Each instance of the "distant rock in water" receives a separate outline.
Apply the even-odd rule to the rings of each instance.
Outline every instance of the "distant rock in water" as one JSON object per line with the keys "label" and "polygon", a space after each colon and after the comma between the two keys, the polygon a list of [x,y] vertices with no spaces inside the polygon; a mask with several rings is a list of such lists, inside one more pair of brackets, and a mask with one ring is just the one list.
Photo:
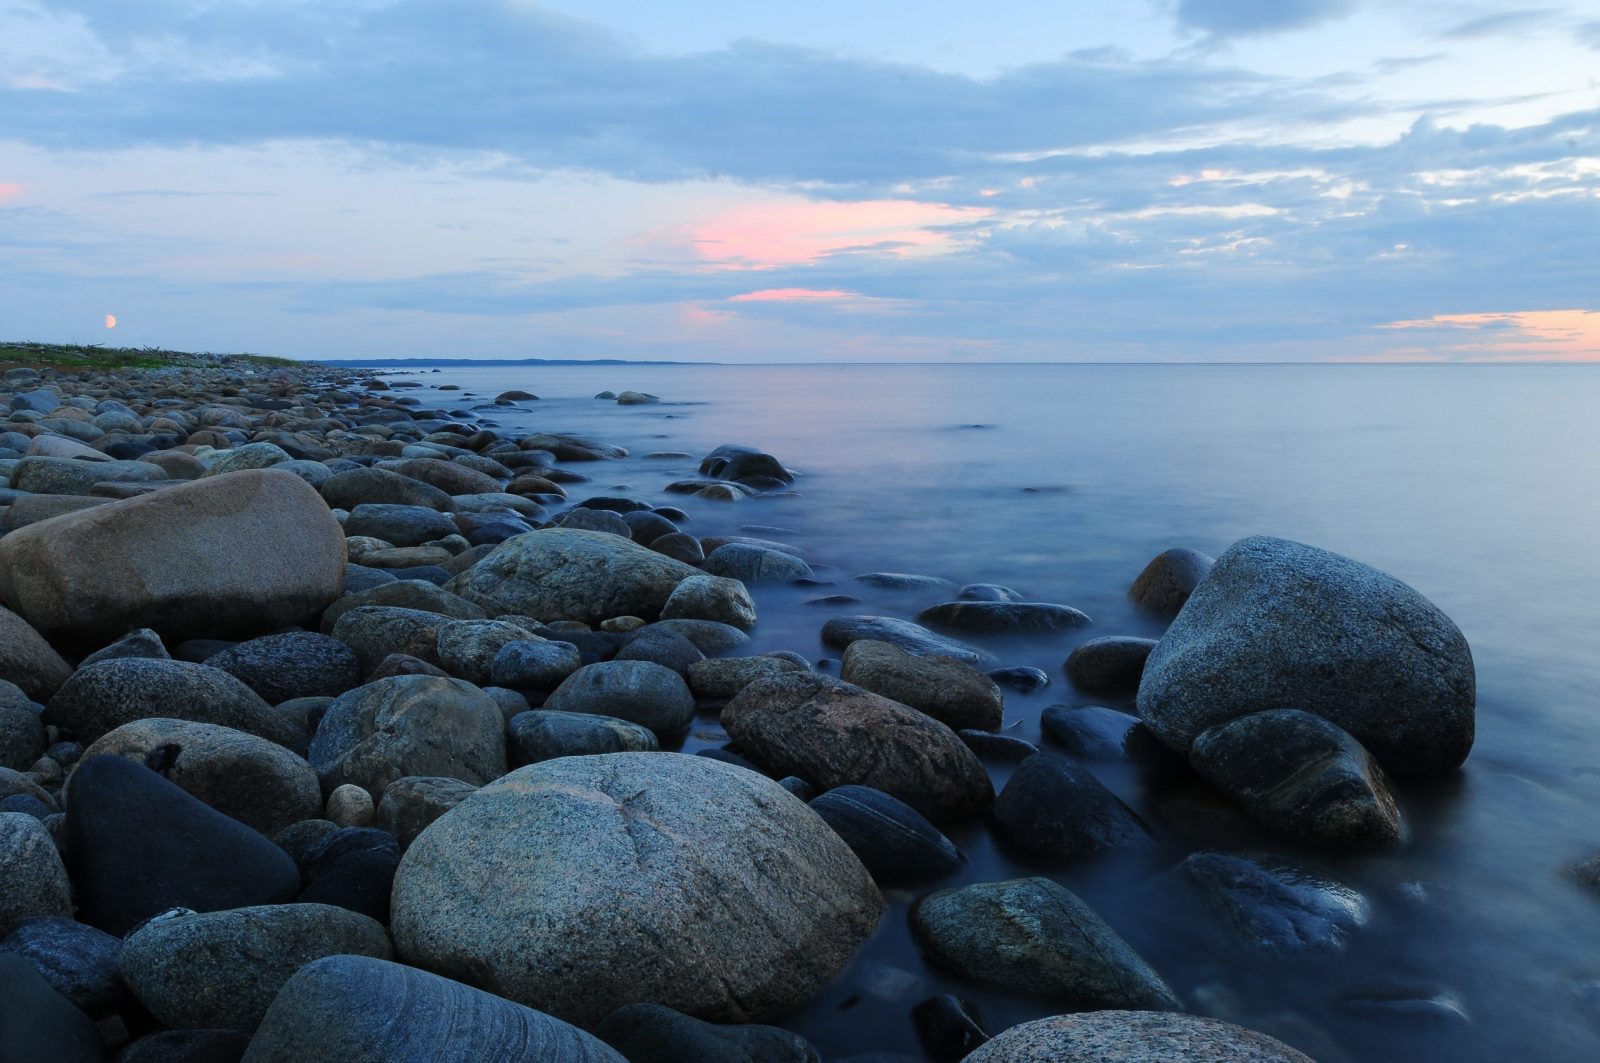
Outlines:
{"label": "distant rock in water", "polygon": [[978,633],[1052,632],[1072,629],[1089,625],[1092,621],[1086,613],[1068,606],[1046,603],[979,601],[956,601],[933,606],[918,614],[917,622],[962,631]]}
{"label": "distant rock in water", "polygon": [[915,655],[935,654],[956,659],[981,667],[992,667],[996,662],[995,658],[985,651],[931,631],[919,624],[891,617],[859,615],[836,618],[828,621],[822,629],[821,638],[825,645],[843,650],[855,641],[870,640],[888,643]]}
{"label": "distant rock in water", "polygon": [[1138,694],[1139,715],[1165,744],[1184,754],[1204,729],[1255,712],[1292,706],[1327,718],[1358,739],[1392,774],[1402,777],[1433,777],[1457,768],[1471,749],[1474,733],[1475,677],[1470,649],[1458,628],[1438,608],[1407,585],[1371,567],[1333,553],[1281,539],[1259,536],[1241,540],[1225,552],[1185,605],[1147,661]]}

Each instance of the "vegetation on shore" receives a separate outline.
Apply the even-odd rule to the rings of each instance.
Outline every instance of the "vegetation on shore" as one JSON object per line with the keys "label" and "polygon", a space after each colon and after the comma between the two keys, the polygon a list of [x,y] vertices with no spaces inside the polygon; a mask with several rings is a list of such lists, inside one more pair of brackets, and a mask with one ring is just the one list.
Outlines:
{"label": "vegetation on shore", "polygon": [[226,366],[292,366],[304,364],[290,359],[251,354],[226,354],[183,352],[154,347],[108,347],[97,344],[63,344],[28,341],[0,341],[0,364],[8,367],[22,365],[68,369],[94,369]]}

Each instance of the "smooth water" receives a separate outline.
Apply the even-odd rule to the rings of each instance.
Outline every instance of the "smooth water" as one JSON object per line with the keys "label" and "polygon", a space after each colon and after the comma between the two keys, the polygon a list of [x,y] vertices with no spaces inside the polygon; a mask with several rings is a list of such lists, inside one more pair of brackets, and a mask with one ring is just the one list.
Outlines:
{"label": "smooth water", "polygon": [[[1465,631],[1478,665],[1478,743],[1459,777],[1400,794],[1411,835],[1396,851],[1356,858],[1297,852],[1265,835],[1182,770],[1094,764],[1090,768],[1159,832],[1158,846],[1062,865],[1025,864],[998,850],[981,823],[953,834],[970,863],[934,887],[1045,873],[1082,895],[1173,985],[1190,1009],[1270,1032],[1321,1060],[1600,1060],[1600,900],[1562,877],[1562,866],[1600,847],[1600,490],[1600,367],[1310,366],[799,366],[460,367],[418,374],[428,384],[458,383],[468,392],[414,392],[430,407],[465,410],[507,388],[526,388],[542,400],[480,413],[509,429],[579,432],[631,448],[628,460],[571,467],[595,478],[569,494],[625,492],[687,509],[700,536],[775,525],[837,588],[754,588],[762,619],[749,652],[793,648],[813,659],[835,655],[817,640],[824,619],[845,611],[910,617],[939,597],[881,591],[850,581],[854,574],[885,569],[1014,586],[1035,599],[1079,606],[1097,621],[1090,630],[1048,637],[970,640],[1053,675],[1053,685],[1031,696],[1007,692],[1007,732],[1041,743],[1037,717],[1046,705],[1096,703],[1068,686],[1060,664],[1075,643],[1102,634],[1159,635],[1161,624],[1130,608],[1125,588],[1154,554],[1180,544],[1214,554],[1248,533],[1276,534],[1343,553],[1399,576],[1436,602]],[[1166,870],[1200,848],[1266,849],[1292,856],[1364,893],[1373,914],[1342,954],[1277,956],[1255,950],[1217,925]],[[789,1024],[830,1058],[877,1049],[920,1057],[909,1010],[929,995],[950,990],[975,1004],[989,1032],[1061,1010],[1049,1001],[991,992],[947,977],[921,962],[905,924],[910,892],[895,891],[881,928],[847,971]],[[667,482],[693,475],[699,456],[725,441],[757,444],[802,474],[794,495],[724,504],[660,493]],[[661,395],[662,406],[621,407],[590,396],[627,387]],[[831,590],[864,600],[845,609],[804,604]],[[714,720],[703,720],[686,749],[720,743]]]}

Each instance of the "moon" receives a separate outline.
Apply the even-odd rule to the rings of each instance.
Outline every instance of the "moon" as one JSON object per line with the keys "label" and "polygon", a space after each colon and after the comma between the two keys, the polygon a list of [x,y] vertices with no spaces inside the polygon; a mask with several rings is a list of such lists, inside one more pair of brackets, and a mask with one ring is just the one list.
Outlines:
{"label": "moon", "polygon": [[111,314],[106,314],[104,321],[105,328],[112,329],[116,327],[117,323],[117,318]]}

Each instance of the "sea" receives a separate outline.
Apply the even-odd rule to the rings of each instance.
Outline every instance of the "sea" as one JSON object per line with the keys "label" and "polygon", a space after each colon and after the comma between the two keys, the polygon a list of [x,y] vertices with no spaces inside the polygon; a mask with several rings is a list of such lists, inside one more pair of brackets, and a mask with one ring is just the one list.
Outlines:
{"label": "sea", "polygon": [[[1089,767],[1154,828],[1156,844],[1073,863],[1034,862],[1002,849],[982,822],[952,832],[968,862],[932,888],[1044,874],[1079,894],[1173,986],[1189,1010],[1266,1031],[1325,1063],[1366,1060],[1600,1060],[1600,901],[1562,873],[1600,845],[1600,365],[633,365],[469,366],[395,369],[427,386],[410,392],[428,406],[491,420],[507,430],[569,431],[628,447],[628,459],[570,467],[593,478],[568,488],[572,499],[620,493],[686,509],[694,534],[755,534],[800,546],[827,587],[754,587],[761,620],[746,653],[789,648],[816,660],[838,656],[818,640],[823,621],[846,612],[911,617],[944,595],[880,590],[853,577],[888,570],[1011,586],[1033,600],[1074,605],[1095,619],[1087,630],[1041,637],[972,638],[1009,664],[1043,668],[1053,683],[1032,694],[1007,692],[1006,733],[1043,745],[1039,715],[1050,704],[1132,706],[1078,694],[1061,666],[1075,644],[1101,634],[1160,636],[1164,623],[1133,608],[1125,592],[1149,559],[1175,545],[1216,554],[1251,533],[1287,537],[1356,558],[1405,580],[1454,618],[1471,644],[1478,679],[1477,744],[1459,775],[1399,792],[1409,837],[1395,850],[1355,857],[1297,850],[1262,832],[1183,770],[1122,763]],[[923,961],[907,929],[907,906],[921,890],[891,890],[883,924],[836,980],[783,1024],[807,1036],[828,1060],[878,1052],[923,1059],[910,1013],[920,1001],[947,992],[966,1000],[989,1033],[1065,1010],[1051,999],[992,991],[955,978]],[[1361,894],[1368,915],[1341,950],[1283,955],[1260,950],[1202,908],[1172,867],[1198,850],[1265,852],[1288,858]],[[662,492],[720,443],[747,443],[773,454],[799,475],[793,492],[728,504]],[[683,748],[692,752],[724,741],[714,719],[702,718]],[[625,407],[593,396],[629,388],[660,396],[660,404]],[[511,408],[483,405],[513,387],[540,396]],[[858,605],[813,604],[823,594],[851,594]]]}

